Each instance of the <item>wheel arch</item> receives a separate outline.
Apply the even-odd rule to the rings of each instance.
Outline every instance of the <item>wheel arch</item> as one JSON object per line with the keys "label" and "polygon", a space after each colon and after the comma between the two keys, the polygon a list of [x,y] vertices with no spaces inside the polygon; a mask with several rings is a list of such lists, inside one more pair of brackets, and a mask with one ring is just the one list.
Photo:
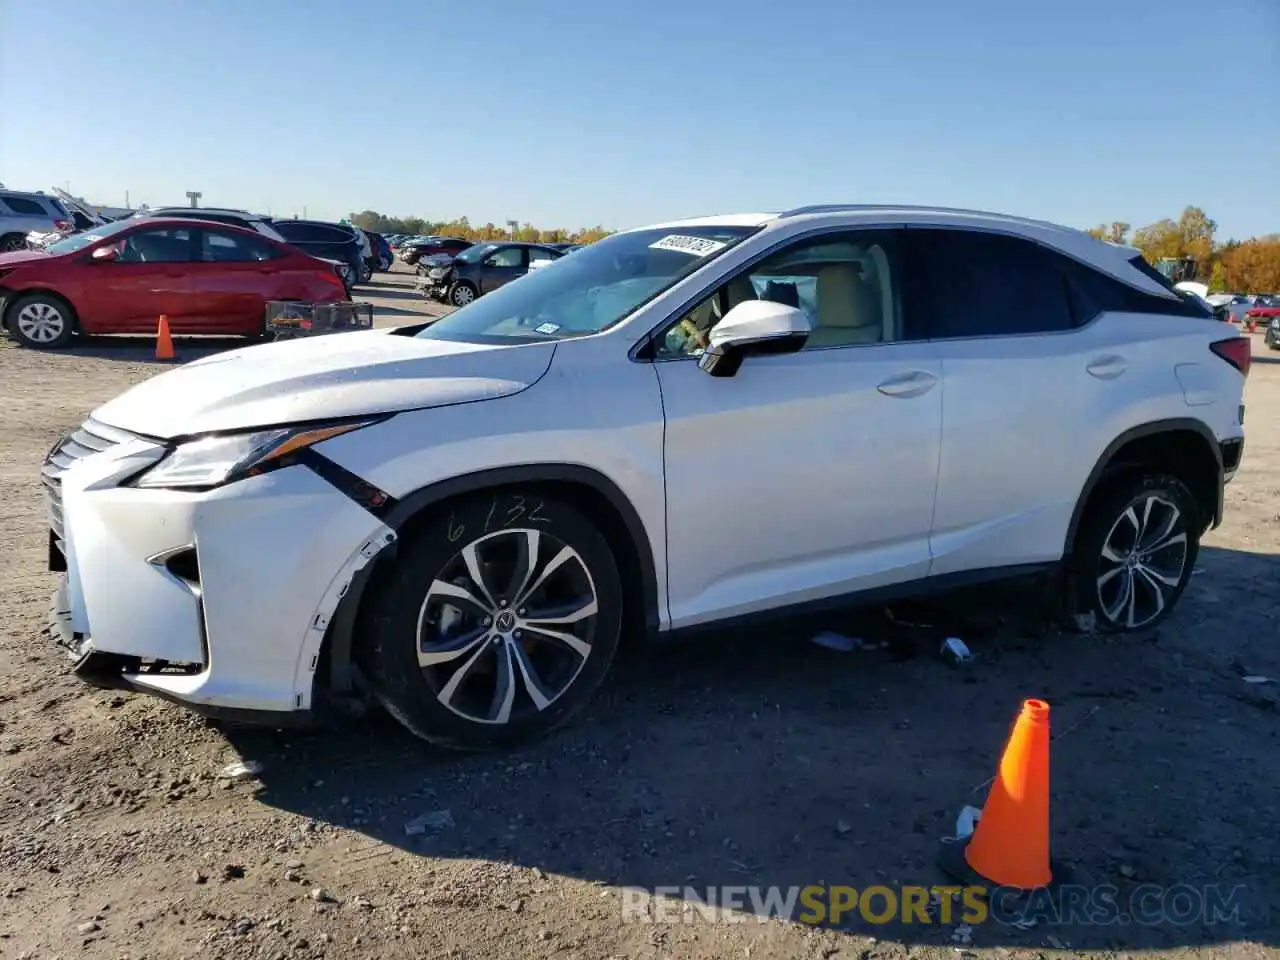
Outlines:
{"label": "wheel arch", "polygon": [[77,332],[81,330],[80,314],[76,306],[64,293],[45,286],[35,285],[19,289],[5,288],[6,293],[4,314],[0,318],[0,329],[9,330],[9,317],[14,314],[14,307],[26,297],[36,295],[45,296],[58,301],[65,305],[69,311],[73,330]]}
{"label": "wheel arch", "polygon": [[1139,468],[1153,463],[1183,480],[1194,495],[1208,529],[1218,526],[1222,519],[1223,461],[1219,441],[1208,425],[1194,418],[1174,418],[1140,425],[1123,432],[1107,446],[1091,470],[1071,515],[1064,547],[1064,556],[1070,556],[1081,524],[1090,505],[1115,480],[1130,475]]}
{"label": "wheel arch", "polygon": [[[353,649],[363,603],[376,573],[394,562],[398,539],[411,536],[416,525],[424,522],[433,511],[450,501],[515,487],[535,487],[563,494],[598,525],[614,552],[624,585],[623,629],[637,631],[647,637],[657,632],[660,618],[658,582],[652,542],[634,505],[611,479],[594,468],[574,464],[550,463],[512,466],[484,470],[432,483],[400,498],[381,519],[397,537],[355,574],[333,616],[321,652],[326,690],[338,697],[350,694],[354,687]],[[639,603],[627,598],[638,595],[624,588],[638,588]]]}

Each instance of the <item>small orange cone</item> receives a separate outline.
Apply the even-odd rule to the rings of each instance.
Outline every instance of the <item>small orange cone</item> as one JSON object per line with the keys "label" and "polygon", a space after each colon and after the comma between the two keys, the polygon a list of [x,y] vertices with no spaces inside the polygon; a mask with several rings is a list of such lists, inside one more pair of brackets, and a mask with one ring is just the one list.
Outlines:
{"label": "small orange cone", "polygon": [[155,358],[162,360],[171,360],[175,358],[175,352],[170,332],[168,315],[160,315],[158,323],[157,338],[155,353]]}
{"label": "small orange cone", "polygon": [[1025,701],[1004,750],[998,771],[972,836],[964,850],[964,859],[972,870],[995,885],[1027,890],[1049,885],[1054,878],[1050,862],[1049,813],[1049,772],[1050,706],[1042,700],[1031,699]]}

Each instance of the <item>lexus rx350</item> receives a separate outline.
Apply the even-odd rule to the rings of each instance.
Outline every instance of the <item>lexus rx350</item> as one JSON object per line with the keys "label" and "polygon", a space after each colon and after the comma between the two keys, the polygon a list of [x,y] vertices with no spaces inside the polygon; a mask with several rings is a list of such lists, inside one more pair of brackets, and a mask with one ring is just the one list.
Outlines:
{"label": "lexus rx350", "polygon": [[53,622],[79,673],[94,683],[156,693],[204,711],[285,724],[352,695],[376,698],[418,736],[460,748],[485,748],[538,737],[582,709],[605,677],[624,631],[675,636],[694,626],[1043,571],[1059,572],[1064,611],[1107,632],[1147,629],[1172,612],[1194,569],[1200,536],[1221,521],[1224,488],[1243,452],[1242,395],[1250,346],[1212,321],[1203,304],[1179,294],[1136,253],[1048,223],[959,210],[835,205],[685,221],[621,232],[505,286],[430,325],[256,346],[166,371],[106,404],[51,451],[45,465],[51,565],[62,573]]}

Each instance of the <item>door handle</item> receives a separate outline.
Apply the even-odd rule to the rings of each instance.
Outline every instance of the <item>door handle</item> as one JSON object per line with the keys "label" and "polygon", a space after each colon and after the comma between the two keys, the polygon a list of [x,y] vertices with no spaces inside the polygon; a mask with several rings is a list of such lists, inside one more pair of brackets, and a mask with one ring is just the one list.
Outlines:
{"label": "door handle", "polygon": [[913,398],[925,394],[935,386],[939,378],[933,374],[918,370],[896,375],[878,384],[877,390],[887,396],[902,398]]}
{"label": "door handle", "polygon": [[1099,379],[1108,380],[1117,378],[1126,371],[1127,365],[1123,357],[1116,355],[1107,355],[1096,358],[1087,365],[1086,369],[1089,374]]}

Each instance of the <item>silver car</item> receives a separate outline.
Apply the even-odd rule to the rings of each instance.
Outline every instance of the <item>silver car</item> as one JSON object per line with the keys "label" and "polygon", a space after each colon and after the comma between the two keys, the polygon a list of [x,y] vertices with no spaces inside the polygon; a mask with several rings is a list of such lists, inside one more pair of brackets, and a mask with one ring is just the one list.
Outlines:
{"label": "silver car", "polygon": [[67,235],[75,231],[75,222],[61,201],[55,197],[39,193],[31,193],[0,189],[0,253],[19,251],[27,249],[27,234],[33,232]]}

